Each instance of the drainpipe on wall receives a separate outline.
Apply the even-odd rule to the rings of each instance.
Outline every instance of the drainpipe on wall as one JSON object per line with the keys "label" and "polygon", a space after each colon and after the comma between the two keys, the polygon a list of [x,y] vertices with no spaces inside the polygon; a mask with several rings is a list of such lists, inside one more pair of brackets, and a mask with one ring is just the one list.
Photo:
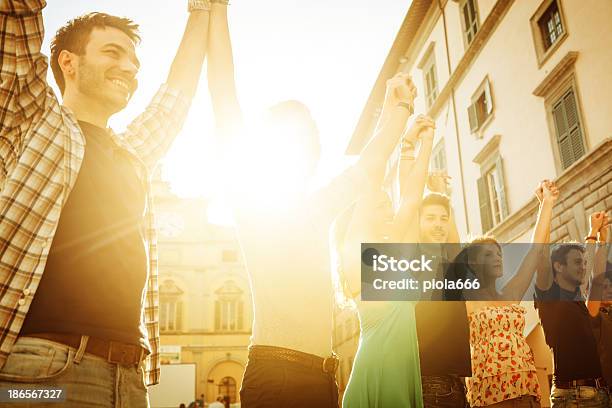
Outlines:
{"label": "drainpipe on wall", "polygon": [[[470,224],[468,216],[466,195],[464,179],[463,162],[461,150],[461,145],[458,122],[457,119],[457,113],[455,99],[455,91],[453,87],[451,90],[451,100],[453,111],[453,115],[457,147],[457,153],[459,161],[461,190],[462,194],[464,215],[466,224],[466,232],[469,237],[470,234]],[[449,78],[452,74],[448,41],[448,36],[445,12],[444,8],[442,4],[442,0],[438,0],[438,6],[441,12],[443,21],[445,43],[447,62],[447,66]]]}

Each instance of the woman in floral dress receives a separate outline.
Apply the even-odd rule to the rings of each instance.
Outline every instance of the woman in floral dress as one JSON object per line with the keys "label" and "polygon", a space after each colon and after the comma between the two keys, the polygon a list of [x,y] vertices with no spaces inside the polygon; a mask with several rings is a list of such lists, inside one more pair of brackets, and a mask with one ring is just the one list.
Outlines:
{"label": "woman in floral dress", "polygon": [[466,379],[467,397],[471,407],[519,408],[540,406],[540,390],[533,356],[524,334],[526,309],[518,304],[530,285],[538,264],[538,259],[548,240],[554,202],[558,196],[558,190],[552,182],[543,181],[536,192],[540,201],[538,216],[532,239],[532,244],[513,277],[498,291],[495,284],[497,279],[503,275],[501,246],[494,238],[486,237],[475,240],[461,252],[454,262],[454,273],[464,278],[477,278],[481,287],[477,290],[465,290],[461,293],[466,300],[470,326],[470,342],[473,376]]}

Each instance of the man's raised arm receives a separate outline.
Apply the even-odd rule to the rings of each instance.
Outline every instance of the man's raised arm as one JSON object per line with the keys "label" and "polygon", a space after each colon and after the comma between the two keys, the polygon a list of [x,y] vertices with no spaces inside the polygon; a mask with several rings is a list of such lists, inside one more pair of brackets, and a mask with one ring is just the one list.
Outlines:
{"label": "man's raised arm", "polygon": [[0,7],[0,73],[0,191],[4,183],[4,180],[14,167],[22,150],[23,139],[27,131],[45,107],[47,98],[52,97],[46,81],[48,63],[46,57],[40,53],[44,34],[42,11],[46,4],[44,0],[0,0]]}
{"label": "man's raised arm", "polygon": [[229,29],[226,2],[220,1],[212,4],[211,13],[207,70],[209,91],[211,96],[217,130],[225,140],[237,134],[241,129],[243,120],[240,106],[238,101],[235,80],[233,54]]}
{"label": "man's raised arm", "polygon": [[142,160],[150,167],[155,166],[168,150],[175,137],[179,132],[186,117],[191,99],[196,91],[207,49],[210,13],[211,4],[207,1],[189,1],[190,14],[180,44],[173,61],[165,84],[150,103],[145,112],[136,118],[129,126],[124,137],[137,152]]}

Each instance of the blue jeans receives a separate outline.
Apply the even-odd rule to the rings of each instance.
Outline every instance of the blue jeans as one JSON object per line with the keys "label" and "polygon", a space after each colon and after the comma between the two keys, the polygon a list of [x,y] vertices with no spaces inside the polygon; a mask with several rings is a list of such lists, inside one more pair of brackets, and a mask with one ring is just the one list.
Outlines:
{"label": "blue jeans", "polygon": [[244,375],[240,392],[241,404],[242,408],[279,408],[283,407],[300,408],[338,408],[338,390],[334,376],[310,368],[306,368],[290,362],[249,359]]}
{"label": "blue jeans", "polygon": [[465,386],[459,377],[450,375],[444,376],[430,376],[422,375],[422,381],[423,399],[425,408],[463,408],[468,407],[466,397]]}
{"label": "blue jeans", "polygon": [[71,408],[83,407],[126,408],[149,408],[147,391],[144,381],[144,362],[139,366],[123,366],[108,362],[99,357],[83,353],[85,343],[81,341],[81,348],[77,350],[69,346],[47,340],[30,337],[18,337],[5,364],[0,371],[0,389],[13,388],[23,389],[30,388],[39,388],[51,389],[61,387],[66,398],[62,403],[36,401],[15,403],[15,407],[52,408],[66,407]]}
{"label": "blue jeans", "polygon": [[609,408],[609,397],[607,391],[602,389],[598,389],[594,387],[586,386],[579,386],[569,389],[561,389],[553,386],[551,393],[551,398],[552,408]]}

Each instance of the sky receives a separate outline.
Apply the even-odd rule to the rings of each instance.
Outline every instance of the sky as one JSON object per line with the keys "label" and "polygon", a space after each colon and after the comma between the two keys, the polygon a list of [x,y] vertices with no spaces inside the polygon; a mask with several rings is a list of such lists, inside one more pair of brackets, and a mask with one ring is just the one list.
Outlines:
{"label": "sky", "polygon": [[[351,162],[343,155],[375,80],[410,4],[410,0],[269,0],[256,2],[252,0],[232,0],[229,9],[229,21],[234,53],[238,94],[247,122],[255,122],[267,106],[286,99],[299,99],[310,108],[320,130],[323,153],[319,177],[325,181]],[[120,132],[146,105],[166,77],[187,20],[187,1],[175,0],[120,1],[116,0],[77,2],[70,0],[49,1],[44,13],[46,34],[42,52],[49,56],[49,43],[55,31],[71,18],[90,11],[101,11],[130,18],[140,24],[142,41],[136,52],[142,64],[138,76],[139,88],[126,109],[111,119],[110,126]],[[162,163],[163,178],[170,182],[173,192],[183,197],[212,196],[215,190],[215,180],[219,175],[213,147],[213,118],[204,71],[187,120],[172,148]]]}

